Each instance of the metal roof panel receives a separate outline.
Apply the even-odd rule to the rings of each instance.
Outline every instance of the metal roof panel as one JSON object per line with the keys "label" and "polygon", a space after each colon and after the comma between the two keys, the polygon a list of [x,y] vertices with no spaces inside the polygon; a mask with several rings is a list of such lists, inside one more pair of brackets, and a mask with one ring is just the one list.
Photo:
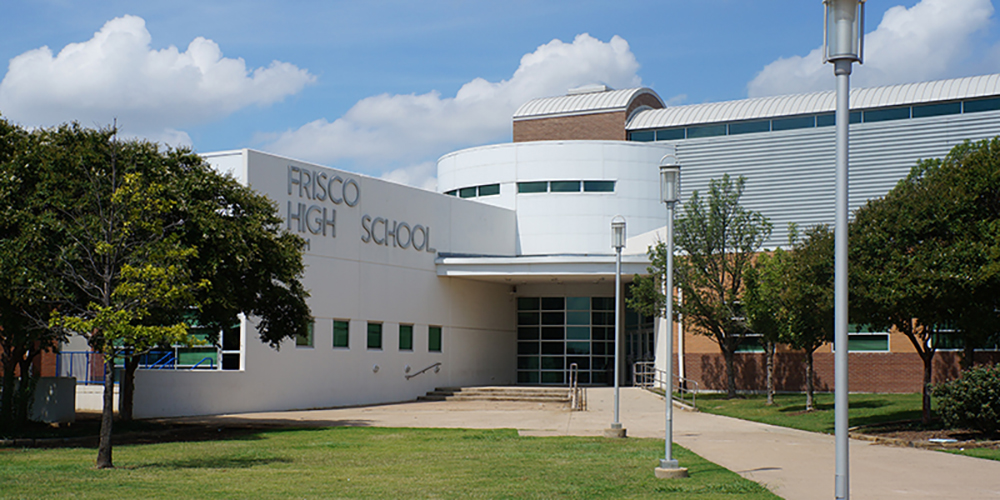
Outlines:
{"label": "metal roof panel", "polygon": [[[688,105],[641,111],[634,114],[625,126],[627,130],[637,130],[778,117],[831,112],[835,110],[835,90],[802,94],[756,98],[733,101]],[[906,105],[1000,95],[1000,73],[955,79],[867,88],[852,89],[850,103],[851,109],[864,109]]]}

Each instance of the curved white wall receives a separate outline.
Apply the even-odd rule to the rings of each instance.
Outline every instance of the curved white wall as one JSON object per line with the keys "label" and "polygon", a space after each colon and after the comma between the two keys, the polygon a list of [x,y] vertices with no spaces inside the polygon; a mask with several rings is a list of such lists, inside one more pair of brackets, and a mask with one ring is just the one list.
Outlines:
{"label": "curved white wall", "polygon": [[[658,168],[661,157],[674,152],[674,146],[660,143],[644,143],[617,141],[540,141],[492,145],[457,151],[444,156],[438,162],[438,185],[441,192],[468,187],[500,183],[500,195],[471,198],[477,201],[516,210],[518,239],[517,255],[582,254],[612,254],[610,221],[617,214],[626,218],[628,235],[633,236],[664,226],[665,209],[659,200]],[[517,193],[517,182],[561,180],[608,180],[616,182],[614,192],[604,193],[585,192],[573,193]]]}

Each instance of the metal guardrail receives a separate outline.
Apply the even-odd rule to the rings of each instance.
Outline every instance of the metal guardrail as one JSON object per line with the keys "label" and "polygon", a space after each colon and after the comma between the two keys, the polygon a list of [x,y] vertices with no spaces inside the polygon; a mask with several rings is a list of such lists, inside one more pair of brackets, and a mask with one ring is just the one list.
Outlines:
{"label": "metal guardrail", "polygon": [[[650,390],[659,389],[666,392],[667,380],[665,371],[656,368],[654,362],[645,361],[633,363],[633,386],[640,387]],[[670,391],[672,398],[696,408],[696,395],[700,390],[697,381],[692,380],[673,375],[671,378]],[[690,395],[690,402],[685,398]]]}

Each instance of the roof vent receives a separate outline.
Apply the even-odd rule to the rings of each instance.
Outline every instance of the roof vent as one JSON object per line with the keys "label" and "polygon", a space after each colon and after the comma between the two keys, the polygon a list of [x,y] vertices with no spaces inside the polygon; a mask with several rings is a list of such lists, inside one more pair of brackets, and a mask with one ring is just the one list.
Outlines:
{"label": "roof vent", "polygon": [[577,95],[595,93],[604,92],[613,90],[613,89],[603,84],[591,84],[570,89],[567,91],[567,95]]}

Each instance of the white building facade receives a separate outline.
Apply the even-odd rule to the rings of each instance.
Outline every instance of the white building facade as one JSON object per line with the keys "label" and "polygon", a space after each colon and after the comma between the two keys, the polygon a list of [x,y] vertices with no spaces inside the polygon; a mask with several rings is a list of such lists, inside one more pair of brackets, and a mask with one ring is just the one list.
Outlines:
{"label": "white building facade", "polygon": [[[647,271],[646,249],[661,238],[666,212],[659,200],[658,166],[664,156],[674,155],[682,166],[682,200],[724,174],[747,178],[743,204],[768,216],[776,228],[767,248],[786,244],[788,222],[803,228],[833,221],[834,126],[832,92],[667,108],[652,89],[612,90],[597,86],[527,103],[514,115],[514,142],[450,152],[438,161],[438,193],[251,150],[207,154],[205,160],[273,199],[289,230],[307,239],[304,282],[314,318],[313,334],[275,350],[258,341],[252,318],[242,320],[238,341],[222,352],[228,361],[208,369],[138,371],[135,416],[149,417],[331,407],[411,400],[437,387],[520,384],[564,385],[568,368],[575,363],[582,384],[610,384],[614,355],[614,266],[610,222],[618,214],[626,219],[629,238],[623,257],[623,281]],[[957,143],[1000,135],[1000,74],[962,79],[855,91],[852,102],[857,122],[851,126],[851,209],[890,190],[920,158],[943,157]],[[632,361],[653,361],[662,366],[666,334],[660,323],[627,312],[621,321],[623,381],[627,385]],[[674,332],[679,374],[713,388],[713,350],[703,337]],[[903,345],[885,334],[886,353],[906,353]]]}

